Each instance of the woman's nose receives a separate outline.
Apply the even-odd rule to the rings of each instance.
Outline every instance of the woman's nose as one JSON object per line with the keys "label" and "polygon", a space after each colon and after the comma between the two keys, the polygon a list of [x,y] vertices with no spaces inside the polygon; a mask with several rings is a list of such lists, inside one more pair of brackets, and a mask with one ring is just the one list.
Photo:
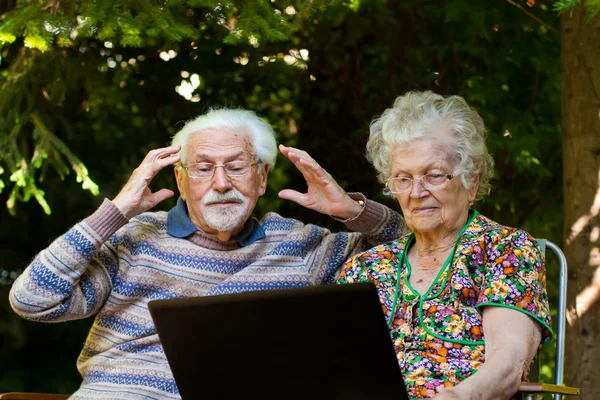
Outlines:
{"label": "woman's nose", "polygon": [[413,180],[410,195],[412,196],[410,197],[418,198],[422,197],[428,193],[428,191],[423,185],[423,178],[425,177],[421,177],[421,178]]}

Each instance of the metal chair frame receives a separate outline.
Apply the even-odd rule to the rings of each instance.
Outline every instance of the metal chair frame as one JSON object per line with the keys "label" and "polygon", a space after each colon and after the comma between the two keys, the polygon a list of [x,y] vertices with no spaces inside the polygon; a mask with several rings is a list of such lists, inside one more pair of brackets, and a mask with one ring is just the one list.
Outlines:
{"label": "metal chair frame", "polygon": [[546,248],[548,248],[553,251],[557,257],[559,262],[559,294],[557,316],[555,370],[554,384],[538,383],[525,383],[521,384],[520,392],[525,400],[533,400],[547,393],[554,393],[554,400],[561,400],[563,395],[580,395],[579,388],[568,387],[563,385],[564,373],[565,339],[566,317],[567,285],[567,272],[568,270],[566,258],[560,247],[552,242],[545,239],[536,239],[546,258]]}

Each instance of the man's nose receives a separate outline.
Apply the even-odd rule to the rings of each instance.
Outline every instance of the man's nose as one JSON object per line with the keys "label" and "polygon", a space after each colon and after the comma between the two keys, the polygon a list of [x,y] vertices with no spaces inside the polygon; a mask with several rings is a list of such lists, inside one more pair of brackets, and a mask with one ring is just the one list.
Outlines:
{"label": "man's nose", "polygon": [[214,173],[212,179],[213,183],[212,188],[220,192],[225,192],[231,189],[232,185],[230,180],[223,167],[219,165],[215,167]]}

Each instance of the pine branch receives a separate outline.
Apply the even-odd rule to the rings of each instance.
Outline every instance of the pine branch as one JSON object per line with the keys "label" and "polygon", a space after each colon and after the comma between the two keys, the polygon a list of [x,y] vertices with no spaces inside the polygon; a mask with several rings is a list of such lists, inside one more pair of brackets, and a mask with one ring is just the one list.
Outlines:
{"label": "pine branch", "polygon": [[[120,83],[125,83],[134,66],[116,64],[113,58],[126,52],[124,47],[147,47],[156,49],[158,43],[185,48],[193,41],[197,47],[205,37],[211,44],[222,39],[223,43],[247,44],[250,39],[261,44],[290,38],[310,17],[341,0],[311,0],[283,1],[287,7],[293,4],[298,8],[295,13],[286,14],[281,5],[270,0],[173,0],[157,2],[149,0],[20,0],[0,0],[0,53],[10,63],[0,65],[4,73],[0,78],[0,191],[9,189],[8,209],[14,214],[17,202],[35,199],[48,214],[50,209],[38,184],[43,181],[49,168],[62,179],[72,171],[84,189],[96,195],[99,191],[84,164],[68,146],[69,128],[62,125],[60,113],[65,109],[93,112],[96,106],[108,109],[115,104],[105,99],[105,94],[117,98]],[[105,89],[114,82],[118,82],[113,91]],[[78,98],[81,104],[74,103],[72,97]]]}
{"label": "pine branch", "polygon": [[[568,12],[571,16],[573,11],[576,7],[583,6],[581,0],[559,0],[553,3],[553,10],[557,12],[558,15],[562,15],[563,13]],[[585,23],[592,23],[596,21],[596,17],[600,14],[600,0],[586,0],[585,5],[586,12],[585,17]]]}

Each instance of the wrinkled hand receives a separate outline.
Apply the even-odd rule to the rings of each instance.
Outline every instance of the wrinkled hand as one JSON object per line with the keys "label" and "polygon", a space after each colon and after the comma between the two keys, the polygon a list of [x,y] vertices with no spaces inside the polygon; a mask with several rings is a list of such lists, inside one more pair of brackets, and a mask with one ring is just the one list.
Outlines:
{"label": "wrinkled hand", "polygon": [[465,393],[459,389],[461,388],[456,386],[454,387],[448,387],[441,390],[434,398],[436,400],[465,400],[469,399],[468,393]]}
{"label": "wrinkled hand", "polygon": [[346,192],[340,187],[332,176],[326,171],[306,152],[295,148],[279,145],[280,150],[296,167],[302,174],[308,185],[307,193],[302,193],[289,189],[285,189],[279,192],[279,197],[285,199],[293,201],[303,206],[317,211],[321,213],[342,219],[348,219],[358,216],[362,211],[362,207],[348,196]]}
{"label": "wrinkled hand", "polygon": [[163,148],[151,150],[146,156],[140,165],[135,169],[127,182],[116,197],[112,201],[128,219],[147,211],[166,199],[173,196],[174,192],[168,189],[161,189],[153,194],[148,185],[160,170],[179,161],[181,157],[177,154],[182,146],[173,146]]}
{"label": "wrinkled hand", "polygon": [[443,391],[433,397],[436,400],[461,400],[461,398],[456,396],[455,395],[448,392]]}

